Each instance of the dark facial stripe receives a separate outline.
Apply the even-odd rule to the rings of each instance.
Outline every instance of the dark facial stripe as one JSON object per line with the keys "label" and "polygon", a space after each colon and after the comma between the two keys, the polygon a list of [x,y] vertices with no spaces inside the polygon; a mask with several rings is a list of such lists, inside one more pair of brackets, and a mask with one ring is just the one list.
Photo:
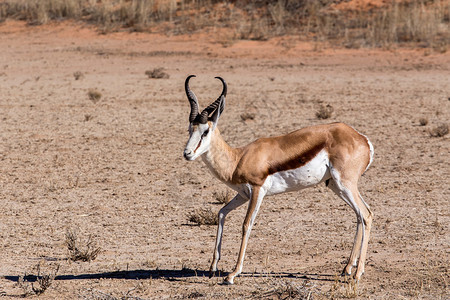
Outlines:
{"label": "dark facial stripe", "polygon": [[201,145],[202,141],[202,140],[201,138],[195,150],[194,149],[194,154],[196,152]]}

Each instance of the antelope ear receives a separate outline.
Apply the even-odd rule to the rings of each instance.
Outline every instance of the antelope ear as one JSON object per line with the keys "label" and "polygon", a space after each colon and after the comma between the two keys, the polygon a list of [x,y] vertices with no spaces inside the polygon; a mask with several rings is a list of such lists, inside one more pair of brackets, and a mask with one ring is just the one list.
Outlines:
{"label": "antelope ear", "polygon": [[219,119],[224,109],[225,105],[225,98],[223,95],[220,97],[220,101],[218,106],[213,113],[209,119],[213,124],[213,129],[212,127],[213,131],[217,125]]}

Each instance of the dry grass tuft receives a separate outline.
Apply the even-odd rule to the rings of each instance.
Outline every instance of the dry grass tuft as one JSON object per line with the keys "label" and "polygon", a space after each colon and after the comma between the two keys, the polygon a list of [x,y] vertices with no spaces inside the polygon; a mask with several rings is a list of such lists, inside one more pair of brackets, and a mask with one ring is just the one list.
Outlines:
{"label": "dry grass tuft", "polygon": [[155,79],[167,79],[170,77],[169,74],[164,71],[164,68],[160,67],[161,68],[156,68],[152,70],[148,70],[144,73],[150,78]]}
{"label": "dry grass tuft", "polygon": [[55,269],[51,272],[41,274],[41,262],[36,267],[37,273],[36,277],[37,287],[33,283],[29,284],[28,283],[25,278],[28,277],[27,275],[23,276],[19,276],[17,284],[24,292],[21,297],[27,297],[32,295],[36,295],[38,296],[42,294],[51,286],[53,282],[56,277],[60,267],[58,264]]}
{"label": "dry grass tuft", "polygon": [[197,291],[192,291],[194,292],[190,292],[186,297],[188,299],[192,299],[205,297],[205,295]]}
{"label": "dry grass tuft", "polygon": [[255,114],[253,113],[249,113],[247,112],[240,115],[240,116],[243,121],[252,120],[256,119],[255,118]]}
{"label": "dry grass tuft", "polygon": [[204,209],[198,209],[188,214],[188,218],[189,222],[195,223],[197,225],[217,225],[218,223],[218,218],[216,213],[215,213],[210,209],[202,208]]}
{"label": "dry grass tuft", "polygon": [[331,117],[334,111],[334,108],[329,104],[325,105],[321,105],[317,112],[316,113],[316,117],[319,119],[327,119]]}
{"label": "dry grass tuft", "polygon": [[90,235],[85,245],[84,246],[80,246],[81,241],[79,240],[75,231],[71,230],[67,230],[65,243],[69,252],[69,259],[72,261],[80,261],[89,262],[96,259],[96,258],[101,251],[101,248],[96,246],[96,243],[92,240],[92,236]]}
{"label": "dry grass tuft", "polygon": [[353,278],[349,276],[345,276],[344,281],[345,282],[340,282],[340,278],[337,274],[335,278],[335,279],[330,291],[330,299],[337,299],[341,298],[350,299],[357,298],[358,296],[358,287],[357,283]]}
{"label": "dry grass tuft", "polygon": [[435,127],[430,130],[429,131],[430,136],[433,137],[442,137],[448,134],[449,132],[449,128],[448,124],[441,124],[436,127]]}
{"label": "dry grass tuft", "polygon": [[315,286],[309,281],[302,281],[301,283],[297,283],[292,281],[272,280],[268,282],[269,288],[265,287],[258,287],[258,291],[252,292],[252,298],[257,299],[308,299],[312,300],[315,293],[316,293]]}
{"label": "dry grass tuft", "polygon": [[102,95],[98,90],[94,89],[89,89],[88,94],[89,99],[95,104],[96,103],[101,99]]}
{"label": "dry grass tuft", "polygon": [[84,117],[84,121],[86,122],[91,121],[94,117],[93,116],[89,114],[85,114]]}
{"label": "dry grass tuft", "polygon": [[84,78],[84,74],[82,72],[78,71],[77,71],[73,73],[73,75],[76,81],[77,80],[82,79]]}
{"label": "dry grass tuft", "polygon": [[420,126],[426,126],[428,123],[428,119],[426,118],[420,118],[419,121]]}
{"label": "dry grass tuft", "polygon": [[216,199],[219,204],[226,204],[230,202],[232,198],[231,195],[230,191],[227,190],[227,191],[214,192],[213,195],[215,199]]}
{"label": "dry grass tuft", "polygon": [[57,267],[53,272],[46,274],[42,274],[41,276],[40,265],[38,265],[38,269],[37,280],[38,285],[36,288],[32,283],[32,288],[33,292],[37,295],[40,295],[46,291],[52,284],[59,270],[59,264]]}

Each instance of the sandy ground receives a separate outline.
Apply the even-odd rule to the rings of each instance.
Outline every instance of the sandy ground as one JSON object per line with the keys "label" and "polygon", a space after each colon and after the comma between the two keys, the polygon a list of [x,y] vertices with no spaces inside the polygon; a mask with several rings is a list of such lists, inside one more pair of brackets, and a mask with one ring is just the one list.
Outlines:
{"label": "sandy ground", "polygon": [[[375,213],[365,275],[356,288],[359,299],[448,299],[450,239],[449,136],[430,137],[429,131],[450,119],[450,53],[439,54],[426,49],[381,51],[323,49],[322,45],[301,43],[293,36],[264,41],[223,41],[223,34],[183,36],[168,36],[133,33],[98,34],[92,29],[74,24],[28,27],[21,23],[9,21],[0,25],[0,110],[1,114],[0,171],[0,295],[10,299],[23,295],[24,288],[17,284],[19,277],[28,274],[26,286],[36,285],[37,265],[41,265],[41,274],[50,273],[60,266],[55,282],[38,298],[45,299],[108,299],[211,298],[215,299],[277,297],[273,291],[284,286],[312,295],[316,299],[353,297],[353,286],[337,276],[344,266],[350,252],[357,220],[351,209],[324,186],[266,198],[251,235],[242,276],[238,277],[234,286],[222,286],[220,277],[207,278],[216,231],[215,226],[194,226],[186,215],[198,208],[220,209],[213,192],[226,192],[227,188],[212,176],[201,161],[187,162],[181,157],[187,136],[189,105],[182,86],[187,75],[197,74],[191,85],[203,107],[220,95],[221,85],[213,76],[223,76],[229,85],[227,106],[219,124],[222,134],[232,146],[241,146],[258,137],[276,135],[314,124],[337,121],[346,122],[367,135],[375,146],[375,161],[360,183],[360,191]],[[219,267],[225,273],[231,271],[236,260],[245,208],[241,208],[228,216],[224,236],[223,255]],[[103,249],[96,260],[89,262],[70,262],[65,242],[67,230],[75,230],[84,242],[89,236]],[[317,120],[315,113],[321,104],[333,105],[335,112],[329,120]],[[149,79],[144,73],[160,66],[170,75],[169,79]],[[88,98],[89,89],[95,89],[103,95],[97,103]],[[420,118],[428,120],[428,125],[420,126]],[[76,81],[74,72],[80,72],[84,75]],[[244,118],[246,113],[254,114],[254,120]]]}

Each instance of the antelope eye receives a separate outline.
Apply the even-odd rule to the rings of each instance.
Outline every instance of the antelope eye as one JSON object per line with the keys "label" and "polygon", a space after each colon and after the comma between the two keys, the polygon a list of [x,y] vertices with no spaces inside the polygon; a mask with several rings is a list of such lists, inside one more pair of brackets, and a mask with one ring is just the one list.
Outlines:
{"label": "antelope eye", "polygon": [[207,136],[209,132],[209,129],[207,129],[207,130],[203,132],[202,137],[203,138]]}

